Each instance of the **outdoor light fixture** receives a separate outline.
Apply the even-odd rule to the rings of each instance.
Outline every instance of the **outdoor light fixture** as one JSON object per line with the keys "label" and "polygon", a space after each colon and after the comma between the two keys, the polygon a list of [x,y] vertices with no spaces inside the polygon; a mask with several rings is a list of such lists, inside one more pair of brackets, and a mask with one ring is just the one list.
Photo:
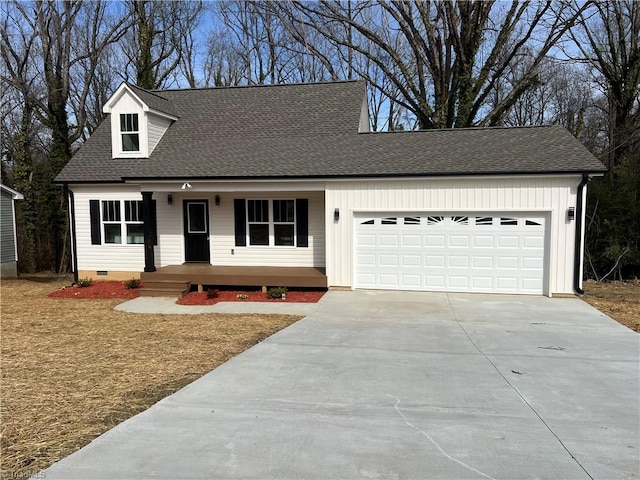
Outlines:
{"label": "outdoor light fixture", "polygon": [[172,194],[168,194],[167,197],[167,201],[168,205],[172,205],[173,201],[173,199]]}
{"label": "outdoor light fixture", "polygon": [[573,221],[575,218],[575,208],[573,207],[569,207],[567,211],[567,220],[569,221]]}
{"label": "outdoor light fixture", "polygon": [[193,188],[192,187],[192,186],[189,182],[185,182],[181,187],[182,190],[189,189]]}
{"label": "outdoor light fixture", "polygon": [[334,213],[334,221],[337,222],[338,222],[340,217],[340,213],[339,208],[335,208]]}
{"label": "outdoor light fixture", "polygon": [[215,204],[216,206],[220,206],[220,195],[215,195]]}

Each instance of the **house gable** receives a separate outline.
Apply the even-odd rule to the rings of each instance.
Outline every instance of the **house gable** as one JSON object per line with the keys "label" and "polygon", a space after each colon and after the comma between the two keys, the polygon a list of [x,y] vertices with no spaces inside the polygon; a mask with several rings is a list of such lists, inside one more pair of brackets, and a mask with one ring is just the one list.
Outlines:
{"label": "house gable", "polygon": [[160,140],[177,117],[170,113],[169,102],[164,98],[136,87],[123,83],[106,103],[102,111],[110,115],[111,141],[111,155],[113,159],[120,158],[148,158],[153,152]]}

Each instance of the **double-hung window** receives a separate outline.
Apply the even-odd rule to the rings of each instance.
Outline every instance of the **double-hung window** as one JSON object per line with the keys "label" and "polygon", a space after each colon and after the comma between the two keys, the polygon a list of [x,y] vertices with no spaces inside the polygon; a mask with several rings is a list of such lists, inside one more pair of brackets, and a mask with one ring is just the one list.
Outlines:
{"label": "double-hung window", "polygon": [[142,201],[128,200],[123,201],[117,200],[111,200],[107,201],[102,201],[102,219],[105,244],[144,244],[144,228],[142,220]]}
{"label": "double-hung window", "polygon": [[122,152],[136,152],[140,151],[140,134],[139,129],[138,114],[120,114],[120,130],[122,146]]}
{"label": "double-hung window", "polygon": [[252,246],[295,246],[295,201],[291,199],[283,200],[257,200],[249,199],[247,202],[247,218],[248,244]]}

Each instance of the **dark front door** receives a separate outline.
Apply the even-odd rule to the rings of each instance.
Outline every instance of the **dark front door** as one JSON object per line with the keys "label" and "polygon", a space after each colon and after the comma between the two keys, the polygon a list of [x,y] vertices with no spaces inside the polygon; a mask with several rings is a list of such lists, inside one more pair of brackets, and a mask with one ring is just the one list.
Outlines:
{"label": "dark front door", "polygon": [[185,262],[210,262],[209,235],[209,220],[208,200],[184,200],[184,226],[185,248]]}

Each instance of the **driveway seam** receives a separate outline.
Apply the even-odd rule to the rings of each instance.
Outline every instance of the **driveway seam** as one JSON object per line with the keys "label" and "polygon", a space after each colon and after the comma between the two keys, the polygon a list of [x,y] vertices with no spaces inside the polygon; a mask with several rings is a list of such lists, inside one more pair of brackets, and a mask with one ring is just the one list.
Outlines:
{"label": "driveway seam", "polygon": [[449,295],[448,292],[446,295],[451,311],[454,320],[474,347],[492,366],[496,371],[504,380],[539,419],[547,429],[557,440],[564,449],[576,463],[585,473],[591,480],[594,480],[594,478],[571,452],[559,437],[542,417],[520,392],[505,376],[498,368],[488,355],[484,353],[474,341],[459,321]]}

